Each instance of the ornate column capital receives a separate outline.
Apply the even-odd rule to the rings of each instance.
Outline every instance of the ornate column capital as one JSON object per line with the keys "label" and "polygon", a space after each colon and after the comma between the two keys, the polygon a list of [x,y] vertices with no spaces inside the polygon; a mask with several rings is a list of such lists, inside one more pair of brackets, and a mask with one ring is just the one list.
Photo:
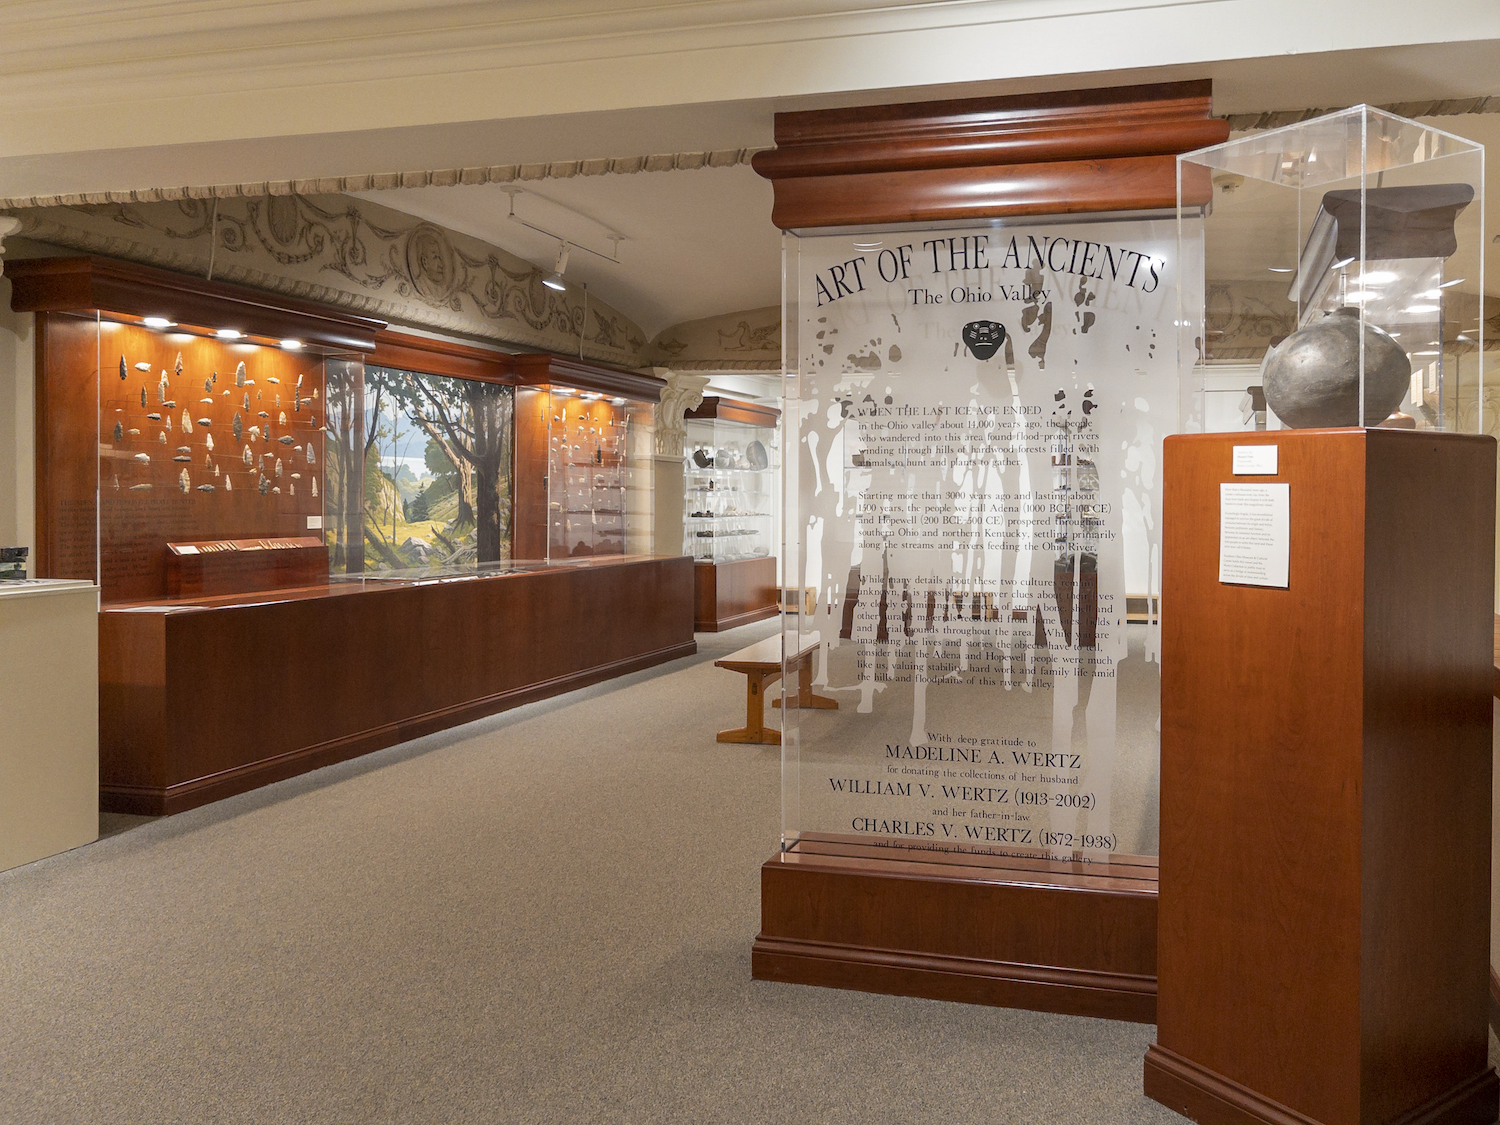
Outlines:
{"label": "ornate column capital", "polygon": [[23,225],[20,219],[7,215],[0,215],[0,274],[3,274],[3,268],[4,240],[9,236],[17,233],[21,230]]}
{"label": "ornate column capital", "polygon": [[701,404],[710,377],[675,371],[661,367],[652,367],[651,373],[667,380],[667,386],[663,392],[655,416],[655,451],[657,456],[681,458],[686,435],[684,421],[685,412]]}

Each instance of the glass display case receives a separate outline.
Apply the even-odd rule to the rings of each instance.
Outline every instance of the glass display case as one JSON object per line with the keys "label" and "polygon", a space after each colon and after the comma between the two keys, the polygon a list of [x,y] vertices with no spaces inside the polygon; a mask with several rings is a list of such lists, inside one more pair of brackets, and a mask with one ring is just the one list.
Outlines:
{"label": "glass display case", "polygon": [[722,563],[771,556],[775,533],[774,506],[778,448],[775,410],[711,398],[685,417],[684,467],[685,493],[684,499],[685,525],[683,552],[702,562]]}
{"label": "glass display case", "polygon": [[554,388],[549,390],[548,465],[548,557],[586,557],[627,554],[627,527],[631,513],[633,469],[639,470],[638,459],[631,456],[633,447],[642,444],[642,433],[651,433],[651,406],[593,392]]}
{"label": "glass display case", "polygon": [[[346,498],[329,490],[328,384],[362,368],[363,361],[291,339],[278,341],[229,330],[107,311],[40,313],[39,330],[46,338],[48,442],[39,459],[51,516],[40,546],[49,574],[98,581],[103,604],[193,595],[212,589],[263,589],[293,581],[326,581],[329,565],[328,534],[343,521],[327,518]],[[298,551],[261,551],[243,545],[297,540]],[[285,567],[296,556],[295,574]]]}
{"label": "glass display case", "polygon": [[1363,105],[1286,127],[1249,135],[1179,157],[1180,253],[1205,263],[1204,301],[1185,300],[1178,318],[1178,351],[1182,364],[1184,429],[1211,431],[1356,426],[1495,432],[1495,406],[1484,391],[1483,147],[1444,131]]}
{"label": "glass display case", "polygon": [[666,383],[655,377],[540,353],[512,357],[522,384],[515,389],[514,515],[512,557],[524,560],[582,558],[651,554],[653,543],[652,504],[655,405]]}

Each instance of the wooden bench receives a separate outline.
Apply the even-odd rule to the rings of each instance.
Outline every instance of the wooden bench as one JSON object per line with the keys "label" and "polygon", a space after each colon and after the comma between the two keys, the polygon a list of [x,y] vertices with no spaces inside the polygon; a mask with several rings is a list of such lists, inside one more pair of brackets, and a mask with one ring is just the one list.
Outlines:
{"label": "wooden bench", "polygon": [[[764,721],[764,688],[782,676],[782,638],[777,634],[714,662],[716,666],[747,675],[746,723],[743,728],[720,731],[716,736],[718,742],[780,745],[782,736],[778,730],[766,727]],[[798,649],[788,658],[787,667],[798,672],[797,706],[818,709],[838,709],[837,701],[814,694],[812,687],[813,661],[821,645],[819,634],[812,633],[797,637]],[[778,698],[773,704],[779,706],[782,701]]]}

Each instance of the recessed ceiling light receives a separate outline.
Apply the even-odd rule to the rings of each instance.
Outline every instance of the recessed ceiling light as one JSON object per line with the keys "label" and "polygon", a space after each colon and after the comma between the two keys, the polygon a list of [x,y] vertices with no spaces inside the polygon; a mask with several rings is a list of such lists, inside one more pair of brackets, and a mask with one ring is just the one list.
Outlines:
{"label": "recessed ceiling light", "polygon": [[882,249],[883,243],[878,241],[876,242],[854,242],[853,246],[856,250],[865,251],[872,251]]}
{"label": "recessed ceiling light", "polygon": [[1351,256],[1349,257],[1332,263],[1329,269],[1340,269],[1350,264],[1356,260],[1356,256]]}
{"label": "recessed ceiling light", "polygon": [[1439,306],[1431,304],[1415,304],[1407,307],[1404,311],[1408,313],[1420,314],[1436,312],[1440,311]]}
{"label": "recessed ceiling light", "polygon": [[1416,356],[1435,356],[1440,354],[1440,351],[1431,350],[1426,351],[1418,351],[1411,353]]}
{"label": "recessed ceiling light", "polygon": [[1394,271],[1380,270],[1363,272],[1360,277],[1360,283],[1364,285],[1384,285],[1396,280],[1397,275]]}
{"label": "recessed ceiling light", "polygon": [[300,350],[303,346],[303,342],[298,339],[292,338],[287,338],[280,341],[280,345],[283,349],[290,350]]}
{"label": "recessed ceiling light", "polygon": [[1464,278],[1455,279],[1442,283],[1437,287],[1440,289],[1444,289],[1461,283],[1467,279]]}
{"label": "recessed ceiling light", "polygon": [[156,329],[162,329],[174,327],[175,323],[167,318],[159,316],[148,316],[143,318],[142,322],[145,326]]}
{"label": "recessed ceiling light", "polygon": [[1282,274],[1295,272],[1295,267],[1268,267],[1269,271],[1275,273]]}
{"label": "recessed ceiling light", "polygon": [[222,328],[216,331],[216,336],[221,339],[226,340],[236,340],[242,338],[243,333],[238,330],[227,328]]}

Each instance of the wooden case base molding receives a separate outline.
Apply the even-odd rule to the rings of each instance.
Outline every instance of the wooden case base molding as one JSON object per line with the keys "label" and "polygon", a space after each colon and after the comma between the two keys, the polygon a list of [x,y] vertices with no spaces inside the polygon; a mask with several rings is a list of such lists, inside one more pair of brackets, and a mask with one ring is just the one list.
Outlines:
{"label": "wooden case base molding", "polygon": [[1150,859],[1130,857],[1109,865],[1070,864],[1037,859],[944,854],[836,840],[815,840],[774,856],[762,866],[762,929],[752,948],[752,976],[757,979],[1141,1022],[1154,1022],[1156,1006],[1156,873]]}
{"label": "wooden case base molding", "polygon": [[770,556],[719,563],[697,562],[694,569],[694,631],[712,632],[723,631],[777,616],[780,610],[776,573],[777,560]]}
{"label": "wooden case base molding", "polygon": [[171,814],[507,709],[691,654],[691,559],[639,557],[435,583],[373,582],[130,606],[107,606],[100,615],[100,803],[106,810],[157,815]]}
{"label": "wooden case base molding", "polygon": [[228,769],[203,777],[162,787],[101,784],[100,808],[105,811],[157,816],[173,814],[514,708],[696,653],[696,642],[684,642],[653,652],[478,699]]}
{"label": "wooden case base molding", "polygon": [[[1150,1045],[1145,1059],[1144,1094],[1201,1125],[1330,1125],[1280,1104],[1229,1078],[1205,1068],[1156,1044]],[[1496,1104],[1500,1094],[1500,1079],[1488,1067],[1423,1104],[1388,1121],[1359,1119],[1360,1125],[1491,1125],[1496,1119]],[[1234,1018],[1232,1009],[1225,1009],[1225,1019]]]}

